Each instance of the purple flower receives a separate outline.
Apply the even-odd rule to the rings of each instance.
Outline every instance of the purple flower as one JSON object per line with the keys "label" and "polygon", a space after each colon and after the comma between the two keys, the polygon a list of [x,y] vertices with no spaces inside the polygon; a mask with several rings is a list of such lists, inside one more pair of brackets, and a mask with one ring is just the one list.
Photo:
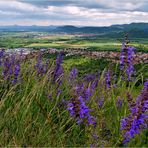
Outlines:
{"label": "purple flower", "polygon": [[63,73],[63,66],[62,68],[63,55],[61,52],[57,57],[56,61],[56,65],[54,70],[53,81],[54,83]]}
{"label": "purple flower", "polygon": [[78,99],[80,103],[80,110],[79,114],[81,119],[86,118],[89,114],[90,110],[91,111],[86,105],[83,98],[80,96]]}
{"label": "purple flower", "polygon": [[20,64],[19,63],[15,65],[14,68],[14,78],[12,82],[14,84],[18,83],[17,82],[20,71]]}
{"label": "purple flower", "polygon": [[98,98],[99,97],[96,98],[97,104],[99,109],[102,108],[102,107],[104,103],[104,97]]}
{"label": "purple flower", "polygon": [[74,78],[75,80],[78,74],[78,70],[75,68],[73,68],[70,73],[70,81],[74,80]]}
{"label": "purple flower", "polygon": [[122,106],[123,102],[123,99],[122,101],[120,97],[118,97],[116,104],[116,105],[119,110]]}
{"label": "purple flower", "polygon": [[137,98],[136,102],[132,107],[130,104],[131,110],[130,108],[131,112],[130,115],[127,117],[122,119],[121,122],[121,129],[123,133],[123,139],[124,137],[123,144],[127,144],[130,140],[131,139],[135,137],[135,135],[140,134],[142,130],[146,129],[147,127],[147,125],[146,120],[148,119],[148,115],[146,113],[148,110],[148,82],[147,80],[144,84],[144,88],[138,98]]}
{"label": "purple flower", "polygon": [[124,69],[124,55],[122,51],[120,54],[120,70],[123,71]]}
{"label": "purple flower", "polygon": [[91,86],[86,87],[84,84],[84,83],[77,85],[75,89],[76,89],[76,95],[78,96],[82,96],[85,100],[86,101],[90,100],[90,98],[91,98],[93,94],[93,90],[92,90]]}
{"label": "purple flower", "polygon": [[0,58],[4,56],[5,51],[6,50],[2,49],[0,51]]}
{"label": "purple flower", "polygon": [[98,81],[98,79],[94,81],[93,81],[91,85],[91,89],[94,91],[98,86],[99,79]]}
{"label": "purple flower", "polygon": [[110,71],[107,71],[105,75],[105,79],[107,88],[110,88],[111,86],[111,82]]}
{"label": "purple flower", "polygon": [[[75,104],[73,102],[69,102],[68,105],[68,110],[70,113],[70,114],[72,117],[76,115],[76,109],[75,111],[76,107]],[[71,100],[73,100],[72,98]],[[79,108],[78,107],[78,109],[79,109]]]}
{"label": "purple flower", "polygon": [[2,64],[2,62],[4,55],[5,52],[3,48],[1,51],[0,49],[0,67]]}
{"label": "purple flower", "polygon": [[38,76],[41,76],[47,72],[48,68],[48,66],[49,62],[47,60],[45,64],[42,60],[42,58],[40,54],[37,61],[37,65],[36,63],[35,68],[37,71]]}
{"label": "purple flower", "polygon": [[89,86],[85,91],[84,93],[86,94],[84,96],[86,100],[90,100],[90,99],[92,95],[91,88]]}
{"label": "purple flower", "polygon": [[125,43],[122,43],[122,47],[120,55],[120,70],[123,71],[124,71],[125,65],[125,59],[126,53],[125,52],[126,46],[125,48]]}
{"label": "purple flower", "polygon": [[90,116],[90,112],[93,111],[87,106],[85,101],[83,97],[81,95],[80,97],[75,99],[73,97],[68,104],[68,111],[69,111],[71,116],[75,118],[78,124],[82,123],[82,122],[86,124],[87,125],[94,125],[95,128],[96,124],[96,120],[91,114]]}
{"label": "purple flower", "polygon": [[128,47],[127,48],[123,42],[122,49],[120,55],[120,69],[122,73],[122,77],[124,80],[126,76],[128,79],[128,81],[131,81],[131,78],[134,72],[133,60],[135,48],[131,46]]}
{"label": "purple flower", "polygon": [[3,58],[2,69],[2,75],[4,80],[7,81],[8,84],[9,82],[13,84],[16,84],[17,82],[20,71],[20,65],[18,60],[15,55],[9,55],[11,56],[7,55],[9,56]]}
{"label": "purple flower", "polygon": [[133,61],[133,57],[135,48],[130,46],[127,48],[127,52],[128,56],[127,58],[128,66],[126,72],[127,72],[128,80],[131,81],[131,77],[134,71]]}
{"label": "purple flower", "polygon": [[8,57],[4,59],[3,64],[3,69],[2,73],[3,77],[5,80],[9,80],[13,73],[13,60],[12,63],[10,57]]}
{"label": "purple flower", "polygon": [[89,115],[88,118],[88,123],[89,125],[93,125],[95,129],[97,125],[96,118],[93,116]]}
{"label": "purple flower", "polygon": [[76,88],[76,92],[77,96],[83,95],[81,94],[83,93],[85,89],[84,88],[84,83],[80,83],[82,84],[77,84],[75,90]]}
{"label": "purple flower", "polygon": [[148,89],[148,78],[144,84],[144,90]]}
{"label": "purple flower", "polygon": [[96,75],[94,74],[87,74],[86,76],[85,74],[84,80],[88,82],[88,83],[94,81],[96,77]]}

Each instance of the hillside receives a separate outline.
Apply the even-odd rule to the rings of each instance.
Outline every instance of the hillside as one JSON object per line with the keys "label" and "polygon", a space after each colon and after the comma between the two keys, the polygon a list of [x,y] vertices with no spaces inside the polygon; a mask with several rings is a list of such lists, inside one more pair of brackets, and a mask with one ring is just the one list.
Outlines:
{"label": "hillside", "polygon": [[35,26],[37,25],[29,26],[20,26],[16,25],[12,26],[0,26],[0,31],[7,31],[5,32],[14,31],[38,31],[42,32],[59,33],[76,34],[95,34],[101,37],[122,37],[125,32],[127,32],[129,33],[129,37],[142,38],[148,38],[148,23],[131,23],[131,24],[113,25],[105,27],[84,26],[82,27],[74,26],[70,25],[60,26]]}

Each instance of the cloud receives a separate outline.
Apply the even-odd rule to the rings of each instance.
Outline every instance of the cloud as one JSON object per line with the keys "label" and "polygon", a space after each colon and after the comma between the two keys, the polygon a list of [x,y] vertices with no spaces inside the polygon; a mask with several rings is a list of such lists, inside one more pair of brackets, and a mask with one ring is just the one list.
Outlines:
{"label": "cloud", "polygon": [[[135,10],[139,8],[142,12],[142,9],[146,6],[148,6],[147,1],[148,0],[92,0],[94,1],[90,0],[17,0],[19,1],[27,3],[30,3],[34,5],[42,7],[55,6],[68,6],[66,5],[73,6],[89,8],[93,8],[100,9],[98,8],[117,10]],[[148,8],[147,9],[148,11]]]}
{"label": "cloud", "polygon": [[1,11],[5,11],[9,10],[7,11],[18,12],[31,12],[29,11],[34,12],[39,10],[39,7],[37,7],[28,3],[24,3],[17,1],[13,0],[9,0],[5,1],[6,0],[1,0],[0,3],[0,9]]}
{"label": "cloud", "polygon": [[93,4],[91,0],[77,0],[49,0],[6,0],[1,0],[0,3],[0,25],[12,25],[14,24],[27,25],[79,25],[100,26],[104,26],[114,24],[118,24],[136,22],[143,22],[147,21],[146,18],[148,18],[148,13],[147,8],[148,10],[148,5],[145,0],[123,0],[93,0]]}

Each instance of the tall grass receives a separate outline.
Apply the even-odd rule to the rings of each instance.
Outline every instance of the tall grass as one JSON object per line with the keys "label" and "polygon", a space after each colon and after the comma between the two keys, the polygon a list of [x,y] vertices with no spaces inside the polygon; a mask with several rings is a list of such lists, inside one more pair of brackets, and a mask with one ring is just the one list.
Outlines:
{"label": "tall grass", "polygon": [[[75,78],[70,80],[70,71],[64,70],[61,62],[59,66],[55,61],[51,60],[46,68],[45,72],[37,71],[41,69],[36,68],[37,61],[38,59],[33,58],[26,61],[21,61],[21,70],[16,84],[12,84],[13,75],[8,79],[4,79],[2,73],[0,76],[0,146],[31,147],[39,147],[43,146],[54,147],[103,147],[114,147],[123,146],[123,136],[120,127],[121,119],[129,115],[129,105],[127,99],[127,94],[128,92],[136,99],[143,87],[143,78],[141,74],[131,82],[123,81],[120,75],[115,78],[114,72],[110,69],[110,82],[108,87],[106,83],[106,74],[108,70],[106,67],[100,74],[89,75],[81,77],[81,79]],[[86,118],[79,123],[77,123],[77,116],[70,116],[70,112],[68,110],[68,104],[71,100],[71,98],[77,99],[80,95],[76,92],[78,87],[82,85],[83,83],[83,88],[80,93],[84,97],[88,97],[88,94],[85,94],[87,89],[90,88],[90,92],[89,99],[85,100],[85,103],[91,110],[90,114],[95,118],[96,125],[88,124],[87,119]],[[148,147],[148,131],[147,129],[138,134],[129,142],[127,146],[139,146]],[[54,79],[55,72],[57,69],[57,65],[63,69],[58,76]],[[138,86],[135,86],[139,80],[142,80]],[[92,89],[94,83],[95,82],[98,84]],[[119,106],[118,101],[120,99],[122,103]],[[3,65],[1,65],[1,73],[3,70]],[[42,60],[42,66],[46,63]]]}

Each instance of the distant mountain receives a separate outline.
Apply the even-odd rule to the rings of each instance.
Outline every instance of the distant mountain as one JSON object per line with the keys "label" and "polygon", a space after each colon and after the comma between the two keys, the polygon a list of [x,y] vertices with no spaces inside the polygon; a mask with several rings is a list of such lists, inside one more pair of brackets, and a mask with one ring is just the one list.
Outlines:
{"label": "distant mountain", "polygon": [[123,34],[125,34],[125,32],[128,32],[130,37],[144,38],[148,38],[148,23],[130,23],[132,24],[115,25],[114,25],[107,27],[91,27],[93,26],[87,27],[82,27],[68,26],[64,26],[58,27],[53,31],[58,32],[64,32],[74,34],[72,33],[79,34],[83,34],[81,33],[87,34],[91,33],[92,34],[97,34],[98,36],[107,37],[123,37]]}
{"label": "distant mountain", "polygon": [[30,26],[24,26],[14,25],[12,26],[0,26],[0,31],[48,31],[53,30],[57,28],[57,26],[38,26],[34,25]]}
{"label": "distant mountain", "polygon": [[39,31],[55,33],[59,33],[76,34],[95,34],[101,37],[123,37],[123,34],[126,32],[128,32],[130,37],[141,38],[148,38],[148,23],[131,23],[131,24],[113,25],[106,27],[99,27],[89,26],[79,27],[70,25],[60,26],[35,26],[37,25],[29,26],[20,26],[16,25],[10,26],[0,26],[0,31]]}

